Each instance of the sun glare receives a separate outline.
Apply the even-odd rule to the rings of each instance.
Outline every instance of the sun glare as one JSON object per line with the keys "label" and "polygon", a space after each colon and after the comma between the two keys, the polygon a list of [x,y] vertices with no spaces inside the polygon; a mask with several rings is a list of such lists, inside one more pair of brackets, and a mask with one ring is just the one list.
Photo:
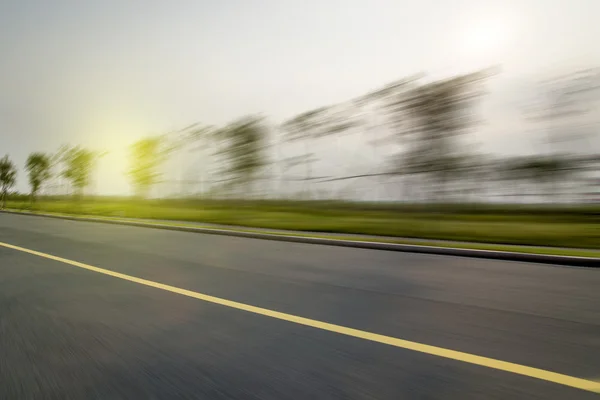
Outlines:
{"label": "sun glare", "polygon": [[506,24],[498,20],[483,20],[478,22],[466,30],[464,41],[465,50],[475,53],[487,53],[499,50],[503,46],[507,39],[508,31]]}
{"label": "sun glare", "polygon": [[509,19],[498,16],[488,16],[473,18],[464,22],[464,27],[458,40],[459,51],[464,58],[475,63],[492,64],[503,62],[505,57],[507,57],[508,47],[514,33],[514,27]]}

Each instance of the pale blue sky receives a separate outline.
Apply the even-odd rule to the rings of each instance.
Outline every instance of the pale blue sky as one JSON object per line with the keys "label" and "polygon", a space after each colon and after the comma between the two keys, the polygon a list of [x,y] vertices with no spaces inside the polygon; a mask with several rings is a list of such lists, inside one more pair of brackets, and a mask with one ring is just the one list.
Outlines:
{"label": "pale blue sky", "polygon": [[[3,0],[0,5],[0,153],[9,153],[21,167],[29,151],[54,150],[63,142],[113,150],[114,158],[103,163],[98,190],[120,194],[128,187],[116,158],[123,158],[124,146],[141,136],[184,126],[195,121],[219,124],[248,113],[263,112],[277,121],[317,106],[339,102],[406,75],[422,71],[438,76],[468,71],[494,64],[502,65],[502,74],[490,83],[491,94],[486,110],[488,121],[479,134],[492,148],[511,151],[522,132],[511,106],[536,78],[557,71],[600,65],[600,28],[596,16],[600,15],[600,0],[419,0],[307,0],[167,1]],[[27,189],[23,172],[17,189]]]}

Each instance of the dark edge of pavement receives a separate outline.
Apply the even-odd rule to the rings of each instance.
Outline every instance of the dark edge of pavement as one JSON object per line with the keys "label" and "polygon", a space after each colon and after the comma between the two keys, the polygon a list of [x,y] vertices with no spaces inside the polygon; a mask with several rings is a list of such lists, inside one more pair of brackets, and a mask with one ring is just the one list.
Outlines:
{"label": "dark edge of pavement", "polygon": [[527,262],[593,268],[600,268],[600,258],[539,254],[515,252],[444,247],[376,242],[321,238],[303,236],[283,235],[207,228],[178,226],[131,221],[103,219],[99,218],[70,216],[0,210],[3,213],[61,219],[68,220],[140,227],[178,231],[259,239],[290,242],[358,248],[440,255],[502,260],[506,261]]}

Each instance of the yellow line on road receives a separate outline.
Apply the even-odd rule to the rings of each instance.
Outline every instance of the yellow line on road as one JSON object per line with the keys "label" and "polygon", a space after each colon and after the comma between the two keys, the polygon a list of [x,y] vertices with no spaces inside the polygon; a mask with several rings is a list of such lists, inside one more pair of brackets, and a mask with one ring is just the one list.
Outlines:
{"label": "yellow line on road", "polygon": [[584,379],[545,370],[448,349],[373,333],[280,312],[220,298],[120,273],[18,246],[0,242],[0,246],[23,252],[102,274],[147,286],[190,297],[212,303],[306,326],[371,341],[389,345],[418,352],[508,372],[592,392],[600,393],[600,383]]}

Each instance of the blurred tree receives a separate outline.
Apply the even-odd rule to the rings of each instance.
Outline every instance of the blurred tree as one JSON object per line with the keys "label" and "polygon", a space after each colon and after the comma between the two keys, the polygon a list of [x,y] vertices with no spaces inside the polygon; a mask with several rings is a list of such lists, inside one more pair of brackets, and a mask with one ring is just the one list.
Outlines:
{"label": "blurred tree", "polygon": [[491,179],[493,170],[492,165],[492,157],[488,155],[473,151],[469,152],[464,150],[456,155],[455,168],[451,177],[454,182],[455,199],[458,200],[471,203],[481,201],[485,198],[488,187],[488,183]]}
{"label": "blurred tree", "polygon": [[219,154],[218,142],[216,136],[217,128],[213,126],[196,123],[184,129],[184,131],[181,148],[187,147],[189,151],[196,154],[188,172],[190,176],[195,177],[195,184],[198,185],[196,191],[196,195],[204,195],[211,192],[210,186],[211,182],[207,179],[211,171],[212,164],[216,161],[215,155]]}
{"label": "blurred tree", "polygon": [[303,164],[305,168],[304,189],[304,194],[307,198],[311,198],[310,187],[310,182],[313,178],[313,164],[318,160],[313,149],[318,147],[316,141],[321,138],[342,133],[358,125],[359,121],[354,118],[353,112],[355,107],[355,103],[339,104],[334,106],[318,108],[298,115],[283,123],[281,127],[287,141],[292,142],[301,142],[303,145],[303,154],[284,160],[284,171],[294,166]]}
{"label": "blurred tree", "polygon": [[570,183],[565,179],[576,178],[581,182],[585,182],[586,178],[579,173],[584,169],[583,163],[577,161],[577,156],[589,156],[597,152],[597,147],[600,142],[597,114],[591,112],[600,100],[600,68],[588,68],[574,71],[539,82],[537,86],[535,99],[525,109],[526,116],[531,120],[541,124],[541,129],[544,133],[543,140],[547,146],[546,157],[539,157],[531,166],[538,179],[538,185],[544,185],[548,192],[547,196],[553,197],[557,201],[561,194],[562,187]]}
{"label": "blurred tree", "polygon": [[64,167],[62,174],[63,177],[70,181],[73,188],[76,199],[80,200],[83,196],[85,188],[89,185],[92,172],[97,160],[101,155],[97,152],[93,151],[77,146],[72,147],[64,146],[59,151],[62,163]]}
{"label": "blurred tree", "polygon": [[17,172],[16,167],[13,162],[9,158],[7,154],[0,161],[0,184],[2,195],[2,208],[6,208],[6,202],[8,194],[8,190],[14,186],[16,182],[16,176]]}
{"label": "blurred tree", "polygon": [[168,155],[173,148],[167,143],[164,136],[155,136],[153,137],[145,138],[138,141],[131,146],[131,154],[130,167],[127,173],[133,185],[136,196],[140,198],[146,198],[152,188],[158,181],[161,175],[160,168]]}
{"label": "blurred tree", "polygon": [[289,159],[283,160],[285,164],[285,169],[290,168],[296,165],[304,165],[305,173],[304,189],[303,190],[305,196],[310,199],[310,181],[312,177],[313,164],[317,161],[314,151],[311,149],[311,145],[314,140],[324,135],[324,116],[327,111],[328,107],[322,107],[298,115],[283,123],[281,127],[287,140],[291,142],[302,142],[303,146],[303,154]]}
{"label": "blurred tree", "polygon": [[564,184],[576,178],[576,174],[580,171],[580,165],[574,158],[567,155],[554,154],[549,156],[533,156],[528,163],[526,163],[525,168],[529,168],[532,177],[540,189],[541,195],[548,198],[551,202],[558,202],[561,195],[561,188],[565,186]]}
{"label": "blurred tree", "polygon": [[229,176],[229,187],[243,188],[246,195],[252,195],[254,191],[253,183],[256,179],[259,172],[266,163],[266,156],[265,152],[267,131],[262,117],[254,116],[247,116],[233,122],[215,132],[217,139],[221,142],[220,153],[226,158],[228,166],[225,170],[225,174]]}
{"label": "blurred tree", "polygon": [[[185,175],[194,175],[199,176],[201,171],[185,171],[186,157],[181,155],[188,151],[193,152],[199,152],[208,149],[215,150],[217,143],[213,140],[215,128],[211,126],[204,125],[200,123],[194,123],[181,129],[170,131],[157,137],[161,141],[159,154],[160,161],[157,167],[166,162],[174,154],[178,156],[177,160],[181,162],[180,167],[180,176],[170,183],[177,183],[178,187],[179,195],[184,195],[187,186],[195,183],[185,178]],[[198,167],[198,161],[206,161],[205,154],[201,154],[201,158],[197,159],[192,168],[194,169]],[[136,196],[147,196],[142,189],[138,186],[136,189]],[[131,169],[135,165],[132,154],[132,160]],[[168,178],[161,182],[169,182]],[[133,170],[129,169],[128,175]],[[148,192],[154,184],[148,188]]]}
{"label": "blurred tree", "polygon": [[28,172],[29,178],[29,182],[31,186],[31,193],[30,198],[32,203],[34,203],[38,192],[42,186],[51,176],[51,157],[44,153],[36,152],[30,154],[26,162],[26,169]]}
{"label": "blurred tree", "polygon": [[543,124],[542,128],[545,133],[544,138],[549,147],[550,152],[565,152],[588,153],[590,149],[589,140],[598,133],[596,122],[586,120],[586,117],[598,102],[600,90],[600,68],[588,68],[574,71],[539,82],[536,87],[536,95],[533,101],[529,103],[525,109],[525,114],[530,120]]}
{"label": "blurred tree", "polygon": [[510,157],[503,160],[499,166],[502,178],[512,183],[513,192],[511,196],[520,197],[523,201],[525,196],[531,195],[540,200],[545,198],[553,202],[558,202],[562,194],[568,195],[569,191],[563,189],[571,187],[576,183],[584,166],[579,158],[568,155],[556,154],[552,155],[537,155]]}
{"label": "blurred tree", "polygon": [[53,194],[57,195],[65,195],[69,193],[67,188],[69,180],[63,175],[64,169],[64,158],[66,153],[71,147],[63,143],[56,152],[50,154],[50,183],[47,185],[53,189]]}
{"label": "blurred tree", "polygon": [[507,183],[506,187],[510,189],[508,195],[518,201],[524,201],[530,187],[534,186],[535,184],[529,165],[528,157],[520,156],[504,157],[496,161],[496,167],[498,172],[498,176],[500,180]]}
{"label": "blurred tree", "polygon": [[386,96],[385,109],[388,115],[388,124],[393,135],[404,149],[394,157],[392,171],[401,175],[420,176],[433,188],[431,200],[443,200],[448,192],[447,184],[455,177],[460,169],[461,149],[460,136],[468,131],[476,121],[473,115],[473,105],[483,94],[480,83],[490,76],[491,70],[483,70],[468,74],[423,84],[417,84],[411,81],[396,87],[392,94]]}

